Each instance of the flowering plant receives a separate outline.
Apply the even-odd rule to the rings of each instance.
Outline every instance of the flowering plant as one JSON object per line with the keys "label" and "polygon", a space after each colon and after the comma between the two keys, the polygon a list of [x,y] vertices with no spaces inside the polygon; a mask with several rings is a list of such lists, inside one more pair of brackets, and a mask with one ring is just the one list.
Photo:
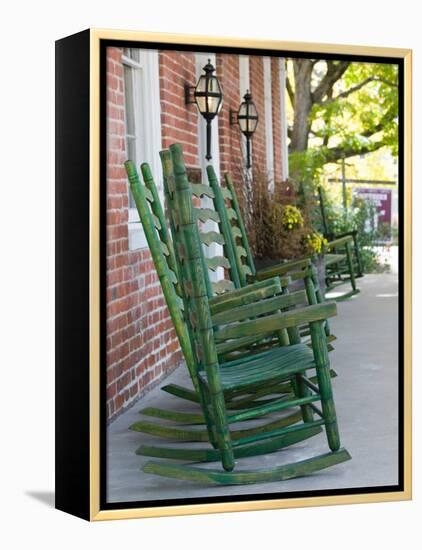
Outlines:
{"label": "flowering plant", "polygon": [[303,227],[304,222],[303,217],[300,210],[296,206],[290,205],[286,205],[283,209],[281,220],[283,226],[286,230],[290,230],[298,228]]}
{"label": "flowering plant", "polygon": [[324,252],[324,248],[328,243],[327,239],[319,232],[313,232],[313,233],[306,235],[305,239],[307,246],[309,250],[312,254],[321,254]]}

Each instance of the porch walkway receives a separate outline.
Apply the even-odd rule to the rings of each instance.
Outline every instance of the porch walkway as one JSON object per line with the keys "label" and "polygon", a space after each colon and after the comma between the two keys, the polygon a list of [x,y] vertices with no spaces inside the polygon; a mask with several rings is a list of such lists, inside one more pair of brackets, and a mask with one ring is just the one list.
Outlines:
{"label": "porch walkway", "polygon": [[[209,486],[144,474],[140,467],[150,458],[134,455],[139,444],[166,444],[165,440],[128,430],[128,426],[141,418],[138,411],[147,405],[166,408],[177,407],[189,411],[189,404],[156,388],[113,422],[108,429],[108,476],[107,501],[114,502],[171,499],[212,496],[278,493],[325,489],[390,485],[397,483],[398,423],[397,407],[398,361],[398,299],[397,274],[368,275],[357,281],[362,292],[351,300],[338,304],[338,316],[332,320],[332,330],[337,335],[336,348],[330,355],[332,366],[340,374],[333,382],[343,446],[352,454],[352,460],[310,476],[282,482],[230,487]],[[321,434],[277,453],[242,460],[241,468],[260,468],[301,460],[315,453],[326,452],[325,436]],[[187,369],[179,368],[164,381],[188,385]],[[203,467],[217,467],[215,462]]]}

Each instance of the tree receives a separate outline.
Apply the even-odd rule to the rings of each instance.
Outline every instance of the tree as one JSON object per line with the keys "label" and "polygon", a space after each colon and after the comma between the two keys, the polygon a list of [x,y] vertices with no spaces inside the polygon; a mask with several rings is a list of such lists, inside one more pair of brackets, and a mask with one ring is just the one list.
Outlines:
{"label": "tree", "polygon": [[397,154],[398,142],[398,65],[390,64],[308,59],[289,59],[288,64],[288,75],[286,85],[292,108],[292,123],[289,128],[291,171],[293,178],[303,178],[304,172],[313,173],[327,163],[354,156],[367,154],[386,146],[391,148],[393,154]]}

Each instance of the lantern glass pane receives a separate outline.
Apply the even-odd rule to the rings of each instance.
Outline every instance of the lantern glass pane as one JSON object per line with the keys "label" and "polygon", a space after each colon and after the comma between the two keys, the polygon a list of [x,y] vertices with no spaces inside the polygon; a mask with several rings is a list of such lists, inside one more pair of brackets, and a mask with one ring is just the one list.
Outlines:
{"label": "lantern glass pane", "polygon": [[201,113],[205,113],[207,110],[206,106],[206,102],[207,98],[203,96],[198,96],[200,97],[195,97],[195,99],[198,109]]}
{"label": "lantern glass pane", "polygon": [[221,91],[219,83],[217,78],[215,77],[211,77],[208,81],[208,92],[215,93],[221,93]]}
{"label": "lantern glass pane", "polygon": [[239,119],[238,121],[241,132],[243,133],[247,131],[248,124],[248,120],[246,119]]}
{"label": "lantern glass pane", "polygon": [[200,76],[200,77],[197,84],[196,89],[197,92],[206,92],[206,77],[204,76]]}
{"label": "lantern glass pane", "polygon": [[248,119],[248,123],[247,125],[248,129],[247,131],[251,133],[253,133],[255,130],[257,126],[258,120],[256,119]]}
{"label": "lantern glass pane", "polygon": [[219,104],[220,98],[216,97],[208,97],[207,100],[208,108],[208,112],[213,113],[217,113],[217,111]]}
{"label": "lantern glass pane", "polygon": [[250,103],[249,106],[249,116],[257,116],[257,111],[254,103]]}
{"label": "lantern glass pane", "polygon": [[247,105],[246,103],[242,103],[240,106],[238,114],[240,115],[238,116],[247,116]]}

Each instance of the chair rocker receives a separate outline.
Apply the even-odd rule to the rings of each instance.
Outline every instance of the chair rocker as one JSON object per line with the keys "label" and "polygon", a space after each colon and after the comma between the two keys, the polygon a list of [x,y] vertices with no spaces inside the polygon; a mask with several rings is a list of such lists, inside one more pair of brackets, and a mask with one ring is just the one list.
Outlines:
{"label": "chair rocker", "polygon": [[[273,314],[260,317],[261,312],[270,313],[262,302],[241,306],[234,311],[227,312],[224,326],[212,314],[207,289],[206,274],[201,240],[180,144],[170,146],[173,167],[175,191],[173,205],[176,220],[174,248],[178,251],[175,255],[181,282],[185,321],[191,344],[186,360],[193,360],[192,366],[197,376],[199,399],[212,448],[204,449],[175,448],[161,451],[159,456],[177,459],[184,458],[195,461],[220,460],[223,469],[205,469],[190,464],[176,465],[151,461],[143,467],[144,472],[178,479],[223,484],[241,484],[283,480],[305,475],[351,459],[349,453],[341,447],[331,383],[326,337],[323,328],[324,321],[336,314],[336,304],[328,302],[281,312],[290,296],[281,295],[271,299]],[[295,463],[267,469],[235,471],[235,459],[274,451],[283,446],[285,437],[299,437],[300,432],[324,427],[329,448],[329,452]],[[298,327],[309,322],[313,349],[302,343],[294,343],[224,364],[219,358],[219,344],[257,334],[266,334]],[[227,407],[225,391],[242,391],[252,385],[271,385],[287,381],[293,385],[295,395],[284,396],[276,401],[249,409],[232,412]],[[246,437],[234,438],[231,425],[240,420],[259,418],[270,410],[274,412],[298,407],[302,420],[283,428]],[[306,374],[315,368],[317,374],[316,383],[311,382]],[[162,276],[163,288],[172,286],[166,275]],[[300,291],[296,295],[306,301],[306,292]],[[161,247],[159,256],[163,257]]]}

